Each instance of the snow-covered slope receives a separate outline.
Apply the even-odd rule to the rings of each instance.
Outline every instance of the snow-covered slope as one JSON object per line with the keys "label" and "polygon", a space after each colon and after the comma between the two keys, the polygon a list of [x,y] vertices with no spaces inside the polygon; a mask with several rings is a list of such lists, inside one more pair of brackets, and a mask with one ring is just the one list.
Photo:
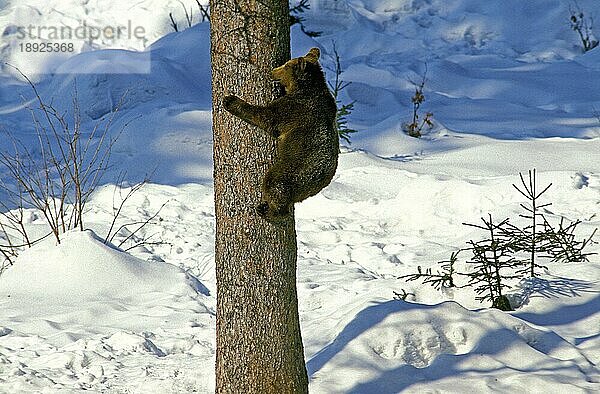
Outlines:
{"label": "snow-covered slope", "polygon": [[[2,0],[0,4],[0,55],[3,61],[21,68],[23,72],[37,79],[43,78],[42,74],[66,71],[57,69],[63,61],[71,55],[103,48],[112,48],[142,51],[158,39],[173,31],[169,16],[170,12],[180,28],[187,27],[184,7],[191,15],[194,24],[202,19],[195,0],[145,0],[132,3],[101,0],[84,1],[44,0]],[[69,52],[24,53],[20,44],[30,42],[46,43],[56,42],[58,38],[62,42],[71,42],[75,47]],[[81,69],[78,71],[94,73],[94,69]],[[199,1],[206,6],[208,1]],[[117,67],[111,71],[117,73]],[[4,69],[3,63],[0,69]]]}
{"label": "snow-covered slope", "polygon": [[[339,333],[336,338],[311,358],[307,365],[317,391],[325,393],[342,392],[360,393],[435,392],[541,392],[550,387],[555,392],[585,392],[593,388],[589,377],[599,378],[593,364],[577,348],[553,332],[542,328],[533,328],[521,320],[496,310],[471,312],[452,302],[431,306],[400,301],[385,301],[366,305],[347,323],[338,325]],[[518,368],[521,373],[514,373],[517,359],[521,360]]]}
{"label": "snow-covered slope", "polygon": [[[330,79],[334,74],[333,41],[340,54],[344,80],[352,82],[342,93],[343,102],[356,101],[348,125],[359,130],[343,150],[335,179],[322,193],[297,205],[299,307],[312,393],[479,392],[595,392],[600,384],[600,260],[595,254],[589,263],[552,264],[538,279],[512,280],[509,295],[519,309],[509,313],[485,309],[470,288],[437,290],[399,278],[441,260],[479,234],[462,222],[475,222],[489,212],[498,218],[518,218],[522,198],[511,185],[519,182],[518,172],[537,167],[540,184],[554,183],[545,196],[553,204],[545,212],[549,219],[581,219],[580,236],[600,226],[600,122],[594,112],[600,108],[600,48],[583,54],[576,33],[569,28],[569,2],[554,0],[487,2],[474,0],[312,0],[305,27],[324,33],[314,40],[292,27],[293,54],[298,56],[314,45],[322,49],[322,63]],[[176,393],[213,391],[215,275],[214,270],[214,211],[212,199],[212,151],[208,23],[169,34],[169,11],[185,26],[182,7],[177,1],[32,1],[0,0],[0,60],[16,65],[33,77],[43,98],[69,113],[76,85],[84,126],[90,129],[124,98],[110,131],[113,135],[126,126],[114,149],[111,168],[89,204],[85,224],[95,232],[69,233],[59,246],[49,239],[23,254],[0,278],[0,392],[91,392]],[[129,19],[146,28],[146,40],[80,42],[74,55],[30,56],[19,52],[14,25],[60,25],[83,21],[102,26],[126,24]],[[135,258],[100,242],[112,219],[115,179],[123,169],[131,183],[152,172],[152,181],[124,206],[123,221],[146,221],[166,202],[155,221],[137,234],[151,241],[130,251]],[[31,90],[9,66],[0,69],[0,132],[8,131],[30,145],[36,141],[27,107],[33,105]],[[399,131],[411,114],[410,96],[427,69],[424,110],[433,112],[435,127],[418,140]],[[579,0],[586,16],[600,16],[600,4],[591,0]],[[33,231],[41,226],[39,217],[29,214],[26,224]],[[394,300],[394,291],[411,293],[405,301]],[[11,149],[10,139],[1,138],[0,149]],[[117,244],[128,235],[121,233],[114,240]],[[150,64],[149,73],[135,73]],[[458,269],[467,267],[462,257]],[[596,243],[589,250],[600,252]]]}
{"label": "snow-covered slope", "polygon": [[[194,277],[173,265],[138,259],[104,244],[92,231],[66,233],[60,245],[48,240],[23,253],[2,277],[0,288],[2,311],[0,334],[0,392],[16,393],[30,390],[35,391],[43,389],[66,390],[100,389],[108,381],[107,387],[125,386],[129,380],[124,363],[140,369],[156,357],[161,358],[169,357],[173,363],[188,363],[192,357],[197,364],[212,364],[213,351],[214,297],[208,298],[209,291]],[[193,384],[198,388],[210,389],[209,379]],[[134,382],[138,388],[149,387],[149,382]]]}

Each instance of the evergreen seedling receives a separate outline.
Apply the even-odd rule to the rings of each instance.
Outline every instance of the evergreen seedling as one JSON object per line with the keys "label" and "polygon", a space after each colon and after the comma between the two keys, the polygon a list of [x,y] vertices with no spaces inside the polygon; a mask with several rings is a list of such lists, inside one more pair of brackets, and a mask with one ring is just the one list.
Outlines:
{"label": "evergreen seedling", "polygon": [[454,265],[456,262],[460,251],[456,251],[451,253],[450,259],[446,261],[440,261],[441,267],[442,270],[434,273],[431,268],[426,269],[424,273],[420,265],[417,268],[418,273],[401,276],[398,278],[407,278],[407,281],[422,280],[424,284],[429,284],[436,289],[456,287],[454,281],[454,276],[455,272]]}
{"label": "evergreen seedling", "polygon": [[583,252],[589,244],[594,243],[593,238],[597,230],[596,228],[588,238],[581,240],[576,239],[575,234],[576,227],[581,223],[580,219],[573,222],[568,222],[562,217],[557,228],[553,227],[542,215],[544,228],[541,236],[546,245],[544,249],[546,257],[550,258],[552,262],[584,262],[589,261],[587,257],[596,253]]}
{"label": "evergreen seedling", "polygon": [[343,71],[341,67],[340,58],[336,48],[335,41],[333,44],[333,51],[335,63],[335,79],[333,84],[328,82],[332,94],[337,104],[336,123],[336,127],[338,131],[339,137],[349,143],[351,143],[350,138],[350,134],[356,133],[358,131],[347,127],[347,117],[354,108],[355,101],[345,104],[341,104],[341,100],[339,98],[340,92],[347,87],[351,83],[343,81],[340,77]]}
{"label": "evergreen seedling", "polygon": [[510,239],[502,235],[502,229],[508,222],[508,218],[497,224],[495,224],[490,213],[487,219],[482,218],[483,225],[465,223],[465,225],[471,226],[488,232],[488,238],[478,241],[469,241],[472,258],[466,263],[474,265],[474,271],[470,273],[466,274],[469,278],[468,286],[475,286],[475,292],[480,295],[475,298],[481,302],[487,301],[491,301],[493,307],[506,311],[512,309],[508,300],[503,293],[503,289],[509,287],[505,284],[505,280],[516,278],[519,276],[510,272],[521,263],[512,256],[512,245]]}
{"label": "evergreen seedling", "polygon": [[552,182],[538,192],[537,184],[536,169],[528,170],[528,181],[526,182],[522,173],[519,173],[521,183],[520,187],[513,183],[513,187],[529,201],[526,203],[520,203],[520,206],[526,211],[520,217],[530,220],[530,224],[522,229],[512,225],[506,226],[506,235],[513,239],[513,246],[515,251],[525,251],[530,255],[527,267],[522,272],[529,272],[529,277],[535,277],[535,268],[548,268],[536,262],[536,256],[539,252],[543,252],[548,244],[547,240],[539,231],[545,221],[541,210],[553,204],[551,203],[540,203],[538,199],[552,186]]}

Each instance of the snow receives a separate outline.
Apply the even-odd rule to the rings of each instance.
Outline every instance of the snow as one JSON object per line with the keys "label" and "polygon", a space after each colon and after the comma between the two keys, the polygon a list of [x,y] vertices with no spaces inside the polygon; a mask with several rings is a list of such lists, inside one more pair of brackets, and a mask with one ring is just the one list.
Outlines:
{"label": "snow", "polygon": [[[570,386],[569,391],[585,392],[587,375],[594,370],[593,364],[575,347],[551,331],[534,328],[511,316],[495,310],[471,312],[451,301],[432,306],[398,301],[387,301],[364,306],[341,330],[335,339],[316,354],[306,365],[321,392],[354,392],[358,393],[393,392],[422,392],[426,390],[461,392],[485,391],[486,386],[497,391],[509,391],[532,392],[531,386],[550,385],[557,391]],[[516,359],[521,360],[519,368],[523,374],[515,374],[510,370]],[[348,378],[353,374],[359,374],[361,383],[357,384]],[[456,384],[457,374],[466,377]],[[373,370],[370,365],[378,365],[381,370]],[[572,364],[565,364],[561,360],[571,360]]]}
{"label": "snow", "polygon": [[[303,55],[311,46],[320,46],[326,76],[333,77],[333,40],[341,58],[344,80],[352,83],[341,93],[343,102],[356,101],[348,125],[359,131],[342,150],[338,171],[330,187],[296,206],[299,308],[311,393],[528,392],[596,392],[600,386],[600,259],[594,254],[590,262],[550,263],[539,277],[514,280],[508,295],[516,310],[502,313],[476,301],[472,288],[436,289],[399,278],[448,258],[451,252],[480,236],[477,230],[463,225],[488,214],[517,221],[523,197],[512,187],[521,173],[536,167],[539,185],[554,183],[544,197],[553,203],[545,213],[550,220],[581,219],[578,235],[586,236],[599,226],[600,182],[600,85],[599,48],[584,54],[568,22],[569,2],[543,0],[492,2],[469,0],[313,0],[305,15],[307,29],[324,32],[313,40],[292,27],[292,54]],[[35,106],[30,88],[5,61],[32,77],[42,96],[70,116],[75,86],[87,131],[118,106],[110,131],[114,135],[123,130],[113,150],[112,165],[88,205],[84,232],[70,231],[58,245],[51,237],[27,250],[0,276],[0,392],[71,392],[150,393],[213,392],[215,339],[214,205],[213,201],[209,39],[207,22],[187,28],[180,2],[143,0],[137,2],[52,0],[0,2],[0,125],[0,132],[9,132],[34,148],[36,140],[28,106]],[[78,26],[83,20],[90,26],[126,26],[129,20],[145,29],[144,39],[76,40],[73,54],[30,54],[19,52],[18,25]],[[111,243],[103,243],[112,219],[117,175],[125,170],[130,185],[151,174],[151,181],[126,203],[118,225],[146,220],[163,207],[156,218],[128,242],[126,231],[119,231]],[[435,127],[418,140],[399,131],[412,111],[410,98],[426,70],[424,111],[432,111]],[[41,218],[29,210],[25,224],[32,233],[44,234]],[[579,7],[589,16],[600,15],[598,2],[578,0]],[[181,31],[171,32],[169,11],[178,21]],[[10,138],[1,138],[0,149],[11,150]],[[409,294],[404,302],[393,297],[404,289]],[[589,251],[600,253],[600,245],[592,244]],[[458,268],[467,269],[462,256]]]}
{"label": "snow", "polygon": [[59,246],[50,239],[25,252],[16,260],[14,268],[3,274],[0,289],[2,297],[2,323],[11,326],[2,328],[0,349],[2,377],[0,386],[3,392],[19,392],[41,388],[64,389],[74,391],[93,388],[97,390],[105,385],[114,389],[127,383],[124,365],[130,364],[140,369],[154,357],[177,359],[193,358],[197,364],[212,364],[213,350],[209,344],[214,333],[214,301],[208,297],[209,291],[194,276],[170,264],[141,260],[107,245],[91,231],[67,233]]}
{"label": "snow", "polygon": [[[50,298],[61,304],[78,303],[83,300],[104,298],[108,295],[116,299],[128,299],[135,295],[155,292],[180,294],[182,296],[209,292],[193,277],[187,275],[180,269],[170,265],[143,261],[118,250],[113,245],[107,244],[90,230],[82,232],[75,232],[67,234],[60,244],[56,245],[54,240],[45,240],[45,245],[24,251],[15,262],[18,269],[8,270],[0,285],[3,293],[10,294],[11,298],[30,303],[39,302]],[[86,256],[83,262],[80,256]],[[182,290],[189,287],[188,292]]]}

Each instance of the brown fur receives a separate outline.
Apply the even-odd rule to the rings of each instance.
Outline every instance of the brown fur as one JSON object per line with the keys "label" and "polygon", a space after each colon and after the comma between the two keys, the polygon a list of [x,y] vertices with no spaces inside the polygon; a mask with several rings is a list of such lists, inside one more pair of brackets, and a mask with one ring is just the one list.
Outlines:
{"label": "brown fur", "polygon": [[277,139],[277,148],[274,163],[268,170],[262,182],[263,201],[256,208],[260,215],[271,221],[276,221],[290,214],[292,205],[318,193],[322,189],[329,184],[336,171],[339,148],[339,137],[335,127],[335,120],[337,109],[335,101],[328,88],[318,60],[320,53],[318,48],[312,48],[305,56],[293,59],[272,71],[273,78],[281,83],[285,89],[285,95],[264,106],[252,105],[235,96],[226,96],[222,102],[226,110],[245,121],[262,129]]}

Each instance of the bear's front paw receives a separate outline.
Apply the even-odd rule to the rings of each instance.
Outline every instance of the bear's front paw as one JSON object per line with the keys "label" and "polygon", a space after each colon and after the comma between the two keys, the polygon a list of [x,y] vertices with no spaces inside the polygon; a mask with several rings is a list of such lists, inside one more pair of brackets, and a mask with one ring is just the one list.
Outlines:
{"label": "bear's front paw", "polygon": [[234,95],[228,95],[223,98],[223,105],[225,109],[231,112],[232,109],[234,105],[239,99],[239,98]]}

